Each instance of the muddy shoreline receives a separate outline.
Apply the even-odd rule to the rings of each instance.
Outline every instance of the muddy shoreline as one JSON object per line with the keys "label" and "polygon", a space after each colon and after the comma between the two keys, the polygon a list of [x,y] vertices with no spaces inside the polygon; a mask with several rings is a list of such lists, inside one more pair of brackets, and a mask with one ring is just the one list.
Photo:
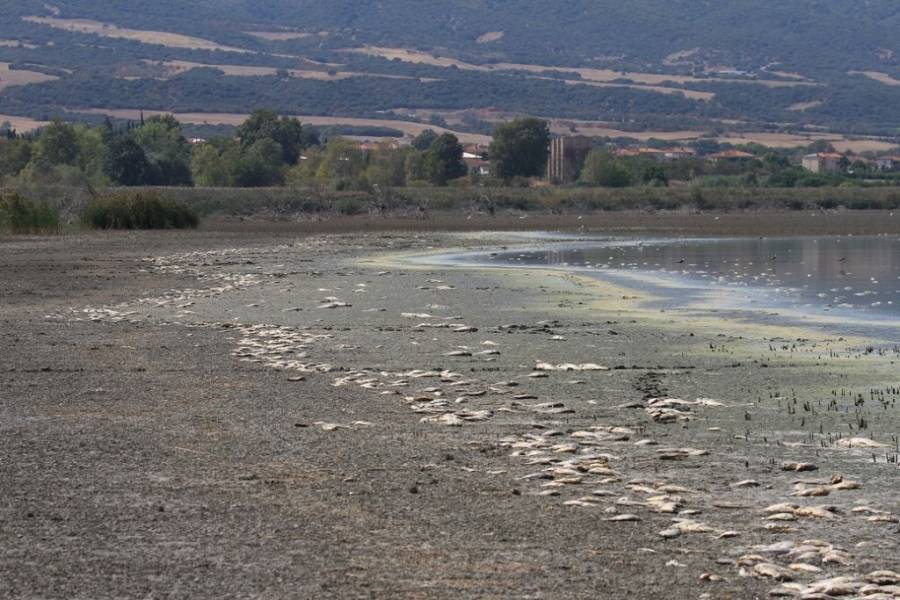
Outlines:
{"label": "muddy shoreline", "polygon": [[[415,231],[373,232],[371,225],[353,225],[351,235],[317,235],[244,223],[245,230],[0,239],[2,366],[0,370],[0,482],[0,595],[12,598],[213,597],[596,598],[764,598],[770,593],[837,592],[840,585],[867,597],[892,597],[890,574],[898,554],[896,432],[900,423],[895,354],[865,354],[858,341],[829,337],[802,329],[725,322],[715,317],[640,310],[633,292],[549,270],[518,272],[411,265],[401,257],[453,248],[470,249],[515,242],[498,233],[464,237]],[[762,221],[727,221],[725,216],[670,222],[667,231],[676,235],[730,228],[749,235]],[[657,226],[637,217],[602,224],[615,231],[645,232]],[[850,216],[842,224],[856,232],[894,225]],[[813,464],[817,471],[786,471],[783,463]],[[879,447],[860,449],[852,438],[872,439]],[[822,231],[842,225],[837,216]]]}
{"label": "muddy shoreline", "polygon": [[741,236],[890,235],[900,233],[900,212],[883,210],[778,211],[764,210],[702,213],[686,210],[675,212],[652,211],[568,212],[563,214],[519,213],[506,213],[493,216],[478,212],[435,213],[406,215],[323,217],[300,215],[282,218],[213,216],[204,221],[203,229],[211,232],[254,233],[275,235],[372,232],[404,232],[557,231],[603,233],[614,235],[649,236]]}

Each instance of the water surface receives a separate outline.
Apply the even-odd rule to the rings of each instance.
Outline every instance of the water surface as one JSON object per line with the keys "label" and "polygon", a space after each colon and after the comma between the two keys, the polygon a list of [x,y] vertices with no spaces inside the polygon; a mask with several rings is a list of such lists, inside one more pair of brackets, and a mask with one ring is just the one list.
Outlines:
{"label": "water surface", "polygon": [[460,261],[500,266],[550,266],[572,270],[653,293],[660,308],[686,308],[749,312],[771,316],[781,315],[833,324],[840,331],[897,335],[900,331],[900,236],[836,237],[678,239],[577,241],[547,243],[529,249],[456,257]]}

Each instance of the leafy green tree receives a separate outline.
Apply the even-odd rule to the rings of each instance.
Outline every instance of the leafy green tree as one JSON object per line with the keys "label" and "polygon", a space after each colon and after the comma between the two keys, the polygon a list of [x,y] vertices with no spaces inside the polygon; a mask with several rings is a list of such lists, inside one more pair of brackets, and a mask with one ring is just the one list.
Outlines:
{"label": "leafy green tree", "polygon": [[282,185],[284,181],[285,165],[283,161],[283,149],[277,142],[269,138],[261,138],[243,153],[235,171],[235,183],[241,187],[266,187]]}
{"label": "leafy green tree", "polygon": [[77,154],[74,166],[81,171],[86,180],[96,185],[101,185],[107,183],[104,173],[104,163],[107,151],[107,141],[104,137],[102,130],[95,127],[91,127],[81,124],[73,126],[76,136]]}
{"label": "leafy green tree", "polygon": [[141,146],[129,135],[117,135],[109,141],[103,169],[106,175],[115,183],[126,186],[137,186],[146,184],[149,175],[152,169]]}
{"label": "leafy green tree", "polygon": [[182,133],[181,124],[171,115],[152,117],[139,127],[129,133],[142,149],[150,166],[147,177],[147,183],[154,185],[169,186],[189,185],[192,183],[190,167],[191,148]]}
{"label": "leafy green tree", "polygon": [[36,159],[48,165],[74,165],[78,158],[78,136],[74,127],[60,120],[56,120],[41,131],[38,137]]}
{"label": "leafy green tree", "polygon": [[406,183],[424,181],[426,177],[424,159],[423,153],[418,151],[413,150],[406,155],[404,167]]}
{"label": "leafy green tree", "polygon": [[422,152],[428,150],[434,141],[438,138],[438,134],[434,130],[426,129],[413,139],[411,144],[413,148]]}
{"label": "leafy green tree", "polygon": [[442,186],[446,185],[450,181],[465,176],[467,172],[466,164],[462,161],[463,149],[456,136],[449,134],[442,134],[435,139],[424,155],[424,165],[425,173],[432,184]]}
{"label": "leafy green tree", "polygon": [[548,158],[550,137],[548,122],[534,118],[522,118],[497,126],[494,132],[494,139],[490,147],[489,154],[494,174],[501,179],[508,180],[514,177],[535,177],[544,175]]}
{"label": "leafy green tree", "polygon": [[304,159],[299,160],[297,164],[289,169],[285,178],[287,185],[294,187],[315,187],[321,184],[317,178],[317,172],[323,160],[323,152],[318,148],[310,148],[304,152]]}
{"label": "leafy green tree", "polygon": [[192,149],[190,165],[192,177],[195,185],[206,187],[229,187],[235,185],[236,170],[241,158],[240,146],[236,140],[223,138],[196,145]]}
{"label": "leafy green tree", "polygon": [[238,129],[237,134],[245,151],[261,140],[266,139],[272,140],[279,144],[282,150],[283,162],[289,165],[295,165],[305,144],[312,141],[308,136],[304,136],[302,124],[296,118],[280,117],[270,110],[256,110],[250,116]]}
{"label": "leafy green tree", "polygon": [[406,156],[412,149],[389,149],[375,152],[370,158],[365,174],[365,178],[370,184],[382,187],[400,187],[406,185]]}
{"label": "leafy green tree", "polygon": [[594,149],[588,154],[581,172],[580,180],[583,184],[595,186],[619,188],[631,185],[632,177],[625,165],[605,150]]}
{"label": "leafy green tree", "polygon": [[367,187],[368,183],[364,178],[364,172],[367,166],[367,156],[362,152],[350,141],[340,138],[331,138],[327,144],[316,174],[317,181],[322,185],[329,186],[339,189],[358,189]]}
{"label": "leafy green tree", "polygon": [[649,162],[642,167],[640,174],[640,179],[646,185],[667,187],[669,182],[665,169],[660,165],[654,162]]}
{"label": "leafy green tree", "polygon": [[28,164],[32,160],[33,150],[32,143],[24,139],[2,139],[0,142],[0,182],[7,177],[12,177],[18,175]]}

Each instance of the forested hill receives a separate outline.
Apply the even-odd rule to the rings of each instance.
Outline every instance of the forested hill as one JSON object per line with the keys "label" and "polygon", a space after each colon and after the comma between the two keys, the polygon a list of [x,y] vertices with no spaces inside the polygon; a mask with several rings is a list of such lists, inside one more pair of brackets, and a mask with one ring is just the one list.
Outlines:
{"label": "forested hill", "polygon": [[0,72],[0,113],[33,111],[77,103],[79,108],[134,108],[136,94],[148,100],[142,108],[236,111],[261,103],[300,114],[351,114],[364,116],[401,107],[438,110],[497,109],[593,120],[633,121],[659,126],[675,114],[691,125],[725,119],[757,123],[786,122],[861,132],[899,133],[900,124],[900,3],[895,0],[739,0],[569,0],[560,3],[543,0],[328,0],[159,0],[152,2],[89,0],[16,0],[0,8],[0,61],[59,79],[4,86]]}
{"label": "forested hill", "polygon": [[[773,62],[810,74],[826,69],[900,68],[900,4],[894,0],[847,1],[843,0],[743,0],[734,3],[709,0],[569,0],[560,3],[541,0],[462,0],[439,2],[411,0],[163,0],[152,2],[109,2],[105,0],[66,0],[56,3],[64,16],[91,18],[141,29],[160,29],[216,38],[228,42],[235,41],[234,33],[245,31],[252,25],[296,28],[308,32],[328,31],[335,42],[404,45],[422,49],[442,48],[497,58],[578,66],[607,57],[659,66],[673,53],[699,49],[696,59],[748,69],[759,69]],[[43,3],[15,2],[18,14],[41,12],[27,5]],[[477,44],[479,37],[496,32],[503,36]]]}

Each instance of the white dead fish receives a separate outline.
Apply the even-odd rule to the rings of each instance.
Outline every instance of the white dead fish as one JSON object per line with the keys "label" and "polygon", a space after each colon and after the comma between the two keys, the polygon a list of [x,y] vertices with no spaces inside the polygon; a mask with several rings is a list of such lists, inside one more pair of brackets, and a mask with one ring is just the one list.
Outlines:
{"label": "white dead fish", "polygon": [[794,579],[794,575],[790,570],[773,563],[759,563],[753,566],[753,571],[756,575],[773,579],[777,581],[791,581]]}
{"label": "white dead fish", "polygon": [[635,515],[631,514],[621,514],[604,520],[611,522],[634,522],[641,521],[641,519]]}
{"label": "white dead fish", "polygon": [[575,364],[571,363],[555,364],[544,362],[538,362],[535,366],[535,371],[606,371],[610,369],[607,367],[592,363]]}
{"label": "white dead fish", "polygon": [[803,472],[814,471],[818,469],[818,467],[811,463],[784,462],[781,466],[782,470],[786,471]]}
{"label": "white dead fish", "polygon": [[848,449],[852,448],[863,449],[867,449],[886,448],[891,446],[887,444],[876,442],[868,438],[855,437],[853,438],[847,438],[838,440],[834,444],[835,447]]}

